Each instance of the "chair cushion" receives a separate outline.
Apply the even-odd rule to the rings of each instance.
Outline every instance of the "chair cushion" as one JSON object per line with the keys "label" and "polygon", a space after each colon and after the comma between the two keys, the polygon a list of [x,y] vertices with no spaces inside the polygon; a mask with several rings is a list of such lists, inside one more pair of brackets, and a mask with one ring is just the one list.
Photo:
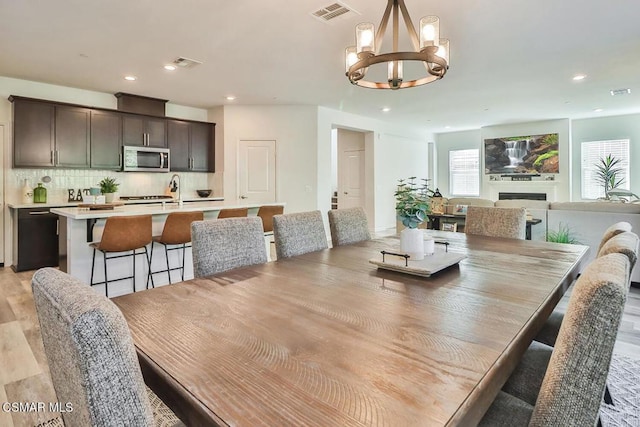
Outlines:
{"label": "chair cushion", "polygon": [[529,425],[530,418],[533,411],[533,406],[513,396],[501,391],[485,414],[483,418],[478,425],[484,427],[521,427]]}

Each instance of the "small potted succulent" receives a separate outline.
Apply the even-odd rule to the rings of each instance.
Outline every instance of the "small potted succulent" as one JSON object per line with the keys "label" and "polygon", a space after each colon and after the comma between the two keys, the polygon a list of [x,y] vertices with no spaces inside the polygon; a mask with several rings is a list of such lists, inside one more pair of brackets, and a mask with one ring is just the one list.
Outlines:
{"label": "small potted succulent", "polygon": [[418,184],[415,177],[411,177],[407,179],[400,179],[398,186],[394,194],[396,201],[395,207],[398,220],[406,227],[400,234],[401,242],[401,250],[410,255],[412,259],[417,260],[423,259],[424,255],[424,236],[422,230],[417,229],[419,225],[428,220],[428,214],[431,213],[431,198],[434,192],[428,188],[428,179],[422,179],[422,183]]}
{"label": "small potted succulent", "polygon": [[119,186],[115,178],[106,177],[98,183],[102,194],[105,195],[105,201],[108,203],[113,202]]}

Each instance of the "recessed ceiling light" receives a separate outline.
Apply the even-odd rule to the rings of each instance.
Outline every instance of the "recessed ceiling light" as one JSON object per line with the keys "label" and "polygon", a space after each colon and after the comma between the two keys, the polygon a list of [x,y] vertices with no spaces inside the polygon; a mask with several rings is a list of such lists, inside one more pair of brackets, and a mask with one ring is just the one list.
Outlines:
{"label": "recessed ceiling light", "polygon": [[586,75],[582,74],[577,74],[579,75],[575,75],[572,79],[575,81],[579,81],[582,80],[586,78]]}
{"label": "recessed ceiling light", "polygon": [[388,107],[384,107],[382,108],[381,109],[382,112],[388,112],[392,110]]}
{"label": "recessed ceiling light", "polygon": [[128,81],[133,81],[137,80],[137,77],[136,76],[128,75],[129,76],[125,76],[124,79]]}
{"label": "recessed ceiling light", "polygon": [[169,71],[173,71],[176,70],[176,66],[169,64],[168,64],[164,66],[164,69]]}
{"label": "recessed ceiling light", "polygon": [[451,127],[452,126],[447,126],[449,125],[445,126],[445,129],[450,129]]}
{"label": "recessed ceiling light", "polygon": [[225,99],[229,101],[232,101],[236,99],[236,97],[232,95],[228,95],[230,96],[226,96]]}
{"label": "recessed ceiling light", "polygon": [[596,112],[601,112],[604,110],[601,108],[597,108],[592,111]]}

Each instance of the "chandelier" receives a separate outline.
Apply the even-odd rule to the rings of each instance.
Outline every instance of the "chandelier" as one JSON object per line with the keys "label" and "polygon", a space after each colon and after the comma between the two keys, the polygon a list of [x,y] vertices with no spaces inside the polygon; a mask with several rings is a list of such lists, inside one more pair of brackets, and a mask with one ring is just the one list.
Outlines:
{"label": "chandelier", "polygon": [[[447,73],[449,58],[449,40],[439,38],[439,18],[435,16],[426,16],[421,19],[419,37],[416,31],[403,0],[389,0],[377,32],[374,37],[374,25],[370,23],[361,23],[356,26],[356,46],[350,46],[346,48],[346,75],[352,84],[373,89],[399,89],[419,86],[441,79]],[[401,12],[411,43],[414,47],[414,51],[402,52],[398,51],[399,37],[399,16]],[[418,77],[407,80],[403,79],[403,61],[415,61],[422,62],[426,71],[421,73]],[[369,80],[365,78],[370,65],[387,63],[387,81]],[[379,53],[388,23],[391,15],[393,11],[392,29],[393,33],[393,51],[389,53]]]}

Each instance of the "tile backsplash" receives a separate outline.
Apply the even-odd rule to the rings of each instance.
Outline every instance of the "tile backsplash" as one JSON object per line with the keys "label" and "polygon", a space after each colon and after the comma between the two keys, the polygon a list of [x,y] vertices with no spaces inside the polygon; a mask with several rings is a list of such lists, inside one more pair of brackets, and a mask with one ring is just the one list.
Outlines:
{"label": "tile backsplash", "polygon": [[[172,173],[119,172],[106,170],[41,169],[12,169],[7,172],[5,185],[6,191],[6,201],[10,203],[22,203],[21,189],[26,178],[31,187],[36,187],[46,175],[51,177],[51,182],[42,184],[47,188],[47,202],[52,203],[63,203],[68,201],[68,189],[75,190],[96,187],[101,180],[106,177],[114,177],[119,185],[118,194],[127,196],[148,195],[162,195],[168,186]],[[197,198],[196,189],[213,189],[212,196],[222,197],[222,173],[205,173],[183,172],[179,173],[182,198]]]}

